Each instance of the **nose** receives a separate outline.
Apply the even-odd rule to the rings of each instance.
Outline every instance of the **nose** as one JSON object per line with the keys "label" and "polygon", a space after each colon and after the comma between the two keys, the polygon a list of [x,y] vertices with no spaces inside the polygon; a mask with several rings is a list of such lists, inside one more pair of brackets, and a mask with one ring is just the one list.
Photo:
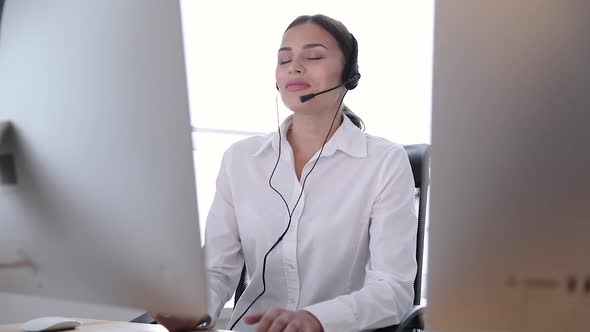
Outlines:
{"label": "nose", "polygon": [[304,68],[300,61],[296,59],[293,59],[289,64],[289,73],[292,74],[299,74],[303,73],[304,69]]}

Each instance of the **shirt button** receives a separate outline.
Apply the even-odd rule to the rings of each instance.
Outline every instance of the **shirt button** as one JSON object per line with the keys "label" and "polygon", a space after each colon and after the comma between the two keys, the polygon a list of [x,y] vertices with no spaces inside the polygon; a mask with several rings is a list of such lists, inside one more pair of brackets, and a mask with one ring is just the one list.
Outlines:
{"label": "shirt button", "polygon": [[293,270],[294,269],[294,265],[293,264],[289,264],[288,267]]}

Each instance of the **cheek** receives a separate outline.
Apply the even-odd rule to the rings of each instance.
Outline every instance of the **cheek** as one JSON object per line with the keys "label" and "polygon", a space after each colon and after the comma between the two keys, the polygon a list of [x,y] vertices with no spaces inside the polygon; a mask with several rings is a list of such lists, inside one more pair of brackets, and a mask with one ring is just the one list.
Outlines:
{"label": "cheek", "polygon": [[315,76],[316,82],[321,84],[324,89],[340,84],[342,81],[342,69],[340,65],[336,63],[337,64],[332,64],[324,66],[320,70],[314,71],[321,74]]}
{"label": "cheek", "polygon": [[275,77],[276,81],[280,86],[284,85],[285,82],[286,84],[286,74],[284,70],[280,67],[277,67],[275,71]]}
{"label": "cheek", "polygon": [[342,72],[343,68],[340,66],[333,66],[335,67],[331,68],[329,76],[331,81],[337,83],[335,84],[340,84],[342,81]]}

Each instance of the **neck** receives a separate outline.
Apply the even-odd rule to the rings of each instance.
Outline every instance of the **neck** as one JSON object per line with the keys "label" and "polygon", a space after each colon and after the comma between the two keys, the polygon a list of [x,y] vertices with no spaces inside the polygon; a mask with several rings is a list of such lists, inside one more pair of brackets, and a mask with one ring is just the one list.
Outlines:
{"label": "neck", "polygon": [[[287,134],[287,138],[295,153],[299,152],[312,155],[319,150],[326,139],[326,135],[328,135],[328,141],[342,123],[342,113],[340,109],[334,120],[334,112],[301,113],[295,113],[293,116],[293,122]],[[328,132],[333,120],[335,121],[329,133]]]}

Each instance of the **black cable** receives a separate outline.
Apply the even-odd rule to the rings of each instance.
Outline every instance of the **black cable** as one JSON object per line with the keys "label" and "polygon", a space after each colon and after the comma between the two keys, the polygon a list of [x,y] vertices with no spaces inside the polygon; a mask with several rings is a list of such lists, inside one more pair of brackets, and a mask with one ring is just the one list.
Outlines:
{"label": "black cable", "polygon": [[282,141],[282,137],[279,123],[278,108],[278,92],[275,100],[277,117],[278,134],[279,138],[278,155],[277,160],[268,181],[270,188],[278,194],[285,204],[289,217],[288,224],[285,230],[265,255],[263,261],[262,276],[263,290],[252,302],[233,324],[230,328],[231,331],[235,326],[243,317],[258,299],[265,293],[266,289],[265,275],[267,258],[270,253],[280,242],[288,231],[292,220],[292,216],[302,196],[306,182],[309,176],[314,169],[320,159],[325,146],[328,140],[336,118],[338,114],[344,98],[349,90],[346,90],[340,101],[335,113],[330,127],[321,148],[318,156],[309,172],[306,175],[302,184],[302,188],[297,200],[292,210],[290,210],[288,204],[283,196],[272,184],[272,179],[280,161]]}

